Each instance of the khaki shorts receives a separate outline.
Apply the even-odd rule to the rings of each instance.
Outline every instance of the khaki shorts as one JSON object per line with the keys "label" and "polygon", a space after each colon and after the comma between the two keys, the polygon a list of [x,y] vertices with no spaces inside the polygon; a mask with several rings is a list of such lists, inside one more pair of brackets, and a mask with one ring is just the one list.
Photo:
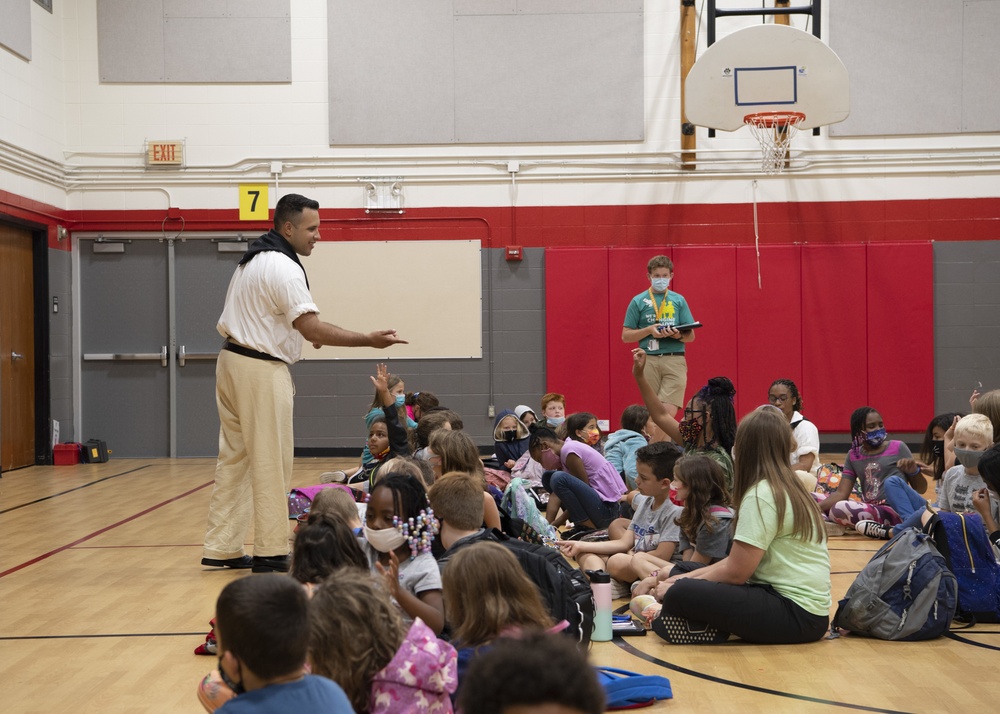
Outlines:
{"label": "khaki shorts", "polygon": [[684,400],[687,378],[687,367],[685,355],[680,354],[673,355],[647,355],[644,371],[644,376],[658,396],[660,400],[678,407],[684,406]]}

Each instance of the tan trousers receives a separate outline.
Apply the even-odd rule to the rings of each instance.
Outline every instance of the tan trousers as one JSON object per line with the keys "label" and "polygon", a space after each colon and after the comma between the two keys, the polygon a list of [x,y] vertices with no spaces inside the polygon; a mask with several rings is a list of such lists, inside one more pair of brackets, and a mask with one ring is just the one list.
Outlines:
{"label": "tan trousers", "polygon": [[685,405],[684,397],[687,379],[686,356],[655,355],[647,355],[646,363],[644,369],[644,375],[647,381],[656,392],[660,400],[680,408]]}
{"label": "tan trousers", "polygon": [[290,488],[293,464],[293,404],[294,388],[288,366],[283,362],[259,360],[221,350],[218,357],[216,397],[220,421],[219,452],[202,556],[215,559],[241,558],[251,520],[254,526],[254,556],[285,556],[289,551],[287,495]]}

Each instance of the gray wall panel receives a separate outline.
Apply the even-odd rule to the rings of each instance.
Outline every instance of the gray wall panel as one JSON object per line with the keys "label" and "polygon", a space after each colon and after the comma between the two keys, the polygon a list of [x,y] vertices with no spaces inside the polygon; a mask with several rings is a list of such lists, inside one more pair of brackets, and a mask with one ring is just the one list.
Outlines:
{"label": "gray wall panel", "polygon": [[966,242],[938,242],[934,244],[935,280],[935,400],[937,412],[953,411],[968,412],[970,391],[981,383],[983,391],[1000,388],[1000,319],[1000,241],[970,241]]}
{"label": "gray wall panel", "polygon": [[0,0],[0,40],[0,44],[26,59],[31,60],[31,12],[32,0]]}
{"label": "gray wall panel", "polygon": [[151,0],[141,3],[128,0],[98,0],[99,73],[102,82],[228,82],[291,82],[290,0]]}
{"label": "gray wall panel", "polygon": [[328,0],[330,63],[330,128],[332,144],[391,144],[494,143],[639,140],[644,136],[642,2],[613,3],[602,0],[566,0],[557,3],[489,2],[480,4],[435,0],[418,3],[400,0],[359,3],[349,0]]}
{"label": "gray wall panel", "polygon": [[830,126],[831,136],[860,136],[1000,131],[1000,97],[990,89],[990,79],[1000,71],[1000,54],[995,41],[995,31],[1000,21],[1000,4],[993,2],[969,2],[965,0],[840,0],[830,4],[829,44],[845,64],[850,76],[851,114],[844,122]]}
{"label": "gray wall panel", "polygon": [[60,441],[76,441],[73,402],[73,384],[72,326],[74,319],[74,311],[72,284],[72,256],[69,251],[48,249],[48,271],[49,295],[59,299],[59,313],[51,313],[51,303],[45,307],[49,312],[48,320],[49,330],[50,408],[51,418],[60,423]]}
{"label": "gray wall panel", "polygon": [[347,0],[329,0],[329,22],[330,144],[402,144],[451,143],[454,139],[454,78],[451,10],[447,3],[394,0],[366,3]]}
{"label": "gray wall panel", "polygon": [[98,62],[99,76],[102,82],[164,82],[164,41],[162,25],[163,8],[161,0],[152,0],[140,3],[117,0],[101,0],[97,4],[98,36]]}
{"label": "gray wall panel", "polygon": [[642,20],[640,14],[553,14],[525,16],[456,17],[455,21],[455,58],[481,58],[477,61],[456,62],[455,88],[456,142],[510,142],[638,140],[643,137],[643,93]]}

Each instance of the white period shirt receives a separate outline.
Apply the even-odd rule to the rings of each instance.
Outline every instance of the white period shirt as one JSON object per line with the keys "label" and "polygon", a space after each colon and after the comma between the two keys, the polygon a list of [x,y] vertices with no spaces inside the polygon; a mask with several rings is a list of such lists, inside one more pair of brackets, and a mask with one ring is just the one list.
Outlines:
{"label": "white period shirt", "polygon": [[810,421],[804,419],[800,412],[796,411],[792,414],[791,425],[802,420],[792,431],[798,447],[790,456],[790,463],[796,463],[802,455],[813,453],[814,458],[810,473],[816,474],[820,465],[819,458],[820,441],[817,427]]}
{"label": "white period shirt", "polygon": [[309,292],[302,268],[287,256],[277,251],[267,251],[258,254],[245,265],[236,268],[228,289],[223,312],[217,324],[217,330],[221,335],[249,348],[269,354],[291,364],[300,359],[304,339],[291,323],[305,313],[320,313]]}

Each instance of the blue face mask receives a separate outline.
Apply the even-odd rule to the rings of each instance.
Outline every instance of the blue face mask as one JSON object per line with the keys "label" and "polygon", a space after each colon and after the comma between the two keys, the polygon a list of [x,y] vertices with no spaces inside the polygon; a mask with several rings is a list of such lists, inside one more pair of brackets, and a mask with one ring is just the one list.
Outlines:
{"label": "blue face mask", "polygon": [[663,293],[667,291],[670,283],[670,278],[652,278],[651,281],[653,291],[659,293]]}
{"label": "blue face mask", "polygon": [[401,407],[405,405],[406,394],[400,394],[395,396],[395,404],[397,407]]}
{"label": "blue face mask", "polygon": [[555,427],[561,425],[565,421],[565,417],[547,417],[546,420],[549,425]]}
{"label": "blue face mask", "polygon": [[871,431],[865,432],[865,441],[870,447],[875,448],[879,446],[885,441],[887,434],[885,427]]}

